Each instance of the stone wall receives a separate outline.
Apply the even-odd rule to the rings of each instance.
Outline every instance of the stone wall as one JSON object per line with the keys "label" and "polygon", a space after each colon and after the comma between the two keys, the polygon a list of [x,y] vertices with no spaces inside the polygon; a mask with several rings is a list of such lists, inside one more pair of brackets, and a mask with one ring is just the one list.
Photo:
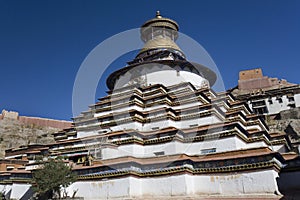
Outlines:
{"label": "stone wall", "polygon": [[268,88],[273,86],[286,85],[288,84],[286,80],[280,80],[277,78],[270,78],[266,76],[263,76],[262,70],[259,68],[257,69],[255,69],[242,71],[239,73],[238,88],[240,90],[250,90],[257,89]]}
{"label": "stone wall", "polygon": [[298,107],[296,108],[280,112],[280,118],[283,120],[298,119],[300,119],[300,107]]}
{"label": "stone wall", "polygon": [[72,124],[72,122],[63,120],[58,120],[43,118],[35,117],[19,116],[19,113],[14,111],[9,111],[3,110],[1,115],[0,116],[0,120],[7,119],[17,120],[18,121],[27,125],[31,125],[31,124],[42,127],[50,127],[60,129],[70,128]]}
{"label": "stone wall", "polygon": [[21,122],[25,124],[34,124],[38,126],[45,127],[51,127],[61,129],[67,128],[71,127],[71,122],[67,121],[60,120],[56,120],[43,118],[31,117],[21,116],[17,119]]}
{"label": "stone wall", "polygon": [[263,76],[262,69],[260,68],[256,69],[246,70],[240,72],[239,75],[239,80],[245,80],[254,79],[263,78]]}
{"label": "stone wall", "polygon": [[2,118],[16,119],[17,120],[19,116],[19,113],[14,111],[10,111],[2,110]]}

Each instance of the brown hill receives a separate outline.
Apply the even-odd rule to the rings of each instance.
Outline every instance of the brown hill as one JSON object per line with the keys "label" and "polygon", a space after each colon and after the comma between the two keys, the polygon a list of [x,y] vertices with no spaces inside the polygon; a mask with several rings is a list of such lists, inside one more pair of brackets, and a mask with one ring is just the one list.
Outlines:
{"label": "brown hill", "polygon": [[54,142],[54,137],[53,139],[52,133],[53,133],[64,128],[67,128],[71,126],[71,122],[65,121],[55,120],[42,118],[19,116],[17,112],[10,112],[3,110],[0,116],[0,158],[4,158],[4,150],[11,148],[16,148],[24,145],[33,144],[46,144]]}

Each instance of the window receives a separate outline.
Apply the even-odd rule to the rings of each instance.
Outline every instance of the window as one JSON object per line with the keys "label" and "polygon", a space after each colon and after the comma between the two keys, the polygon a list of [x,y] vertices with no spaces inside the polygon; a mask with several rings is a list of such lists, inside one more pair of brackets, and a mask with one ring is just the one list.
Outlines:
{"label": "window", "polygon": [[294,100],[294,97],[292,96],[290,97],[288,97],[288,101],[291,102],[295,101]]}
{"label": "window", "polygon": [[216,152],[216,148],[212,148],[210,149],[203,149],[201,150],[201,154],[207,154]]}
{"label": "window", "polygon": [[255,108],[253,109],[254,113],[259,114],[263,114],[268,112],[268,109],[266,107],[262,107],[260,108]]}
{"label": "window", "polygon": [[153,153],[157,156],[160,156],[165,155],[165,152],[163,151],[159,151],[161,152],[155,152]]}
{"label": "window", "polygon": [[191,128],[196,127],[198,127],[198,124],[193,124],[189,125]]}
{"label": "window", "polygon": [[90,152],[90,156],[91,154],[94,158],[98,159],[101,159],[102,157],[102,153],[100,148],[98,148],[90,150],[89,154]]}
{"label": "window", "polygon": [[273,103],[272,99],[268,99],[268,103],[270,104],[274,104]]}
{"label": "window", "polygon": [[289,104],[288,106],[291,108],[296,108],[295,104]]}
{"label": "window", "polygon": [[264,100],[261,101],[253,102],[252,103],[253,108],[254,107],[265,106],[266,105]]}
{"label": "window", "polygon": [[6,167],[7,172],[8,171],[12,171],[14,168],[14,166],[8,165]]}
{"label": "window", "polygon": [[277,96],[276,99],[279,103],[280,103],[284,102],[282,101],[282,97],[281,96]]}

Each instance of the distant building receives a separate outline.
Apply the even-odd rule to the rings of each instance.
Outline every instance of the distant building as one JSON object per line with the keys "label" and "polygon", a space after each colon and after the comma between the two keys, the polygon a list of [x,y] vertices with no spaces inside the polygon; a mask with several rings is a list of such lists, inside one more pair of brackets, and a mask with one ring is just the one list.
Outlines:
{"label": "distant building", "polygon": [[232,91],[232,94],[236,96],[236,98],[240,100],[247,101],[248,104],[253,111],[258,114],[269,115],[276,115],[282,111],[292,109],[300,106],[300,86],[297,84],[288,83],[286,80],[279,80],[276,78],[271,78],[264,76],[261,69],[255,69],[251,70],[240,71],[239,76],[238,87]]}
{"label": "distant building", "polygon": [[[285,83],[285,89],[281,90],[281,83],[263,77],[261,69],[241,72],[238,91],[234,96],[231,91],[216,93],[210,88],[216,81],[215,73],[203,65],[188,61],[182,51],[175,42],[178,36],[178,25],[175,21],[162,17],[158,12],[156,17],[144,23],[141,28],[141,37],[146,45],[127,66],[111,74],[107,80],[109,93],[74,119],[73,127],[54,133],[56,143],[48,145],[32,145],[16,149],[7,149],[5,162],[9,160],[22,160],[27,162],[22,169],[9,167],[0,174],[1,182],[0,188],[13,198],[19,199],[30,191],[30,172],[40,167],[35,162],[37,156],[46,155],[53,157],[60,156],[66,157],[73,169],[79,176],[79,180],[66,189],[70,195],[73,191],[77,191],[76,195],[85,199],[167,199],[172,197],[180,199],[198,199],[212,195],[218,198],[229,197],[239,199],[245,197],[272,199],[280,199],[282,191],[291,191],[300,186],[297,182],[299,175],[299,155],[293,152],[290,139],[283,134],[271,134],[265,120],[254,112],[270,114],[277,113],[281,110],[281,106],[272,107],[266,100],[271,97],[274,102],[279,94],[283,102],[291,102],[288,95],[293,94],[295,107],[298,107],[298,86]],[[264,93],[257,100],[263,99],[266,105],[261,112],[255,103],[254,96],[250,94],[254,89]],[[258,87],[254,80],[258,80],[263,87]],[[264,88],[275,87],[272,89],[264,91]]]}

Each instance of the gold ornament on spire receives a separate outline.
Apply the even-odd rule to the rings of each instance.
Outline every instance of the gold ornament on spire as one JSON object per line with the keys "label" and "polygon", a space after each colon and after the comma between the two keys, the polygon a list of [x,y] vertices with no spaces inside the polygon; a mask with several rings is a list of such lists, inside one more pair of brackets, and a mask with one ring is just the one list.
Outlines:
{"label": "gold ornament on spire", "polygon": [[156,18],[162,18],[161,13],[160,15],[160,11],[156,11]]}

